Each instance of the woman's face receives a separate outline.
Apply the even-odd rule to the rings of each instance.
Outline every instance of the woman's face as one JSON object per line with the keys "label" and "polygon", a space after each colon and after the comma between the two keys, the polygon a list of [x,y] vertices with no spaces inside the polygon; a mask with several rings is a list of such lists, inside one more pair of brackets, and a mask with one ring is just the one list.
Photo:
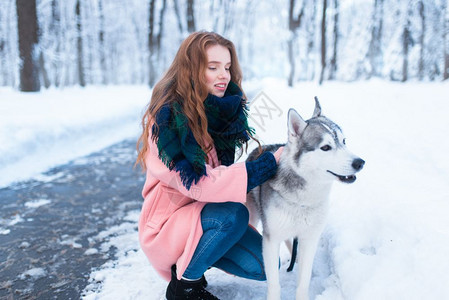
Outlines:
{"label": "woman's face", "polygon": [[209,93],[219,97],[223,97],[231,77],[230,73],[231,59],[230,51],[226,47],[219,45],[212,45],[207,48],[206,51],[208,62],[207,68],[205,73],[206,81],[206,85]]}

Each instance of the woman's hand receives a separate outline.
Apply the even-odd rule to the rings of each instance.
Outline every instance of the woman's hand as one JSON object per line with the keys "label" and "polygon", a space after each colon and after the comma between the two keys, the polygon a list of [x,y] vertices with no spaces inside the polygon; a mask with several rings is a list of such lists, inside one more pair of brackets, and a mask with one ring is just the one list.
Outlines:
{"label": "woman's hand", "polygon": [[284,146],[282,146],[274,153],[273,153],[276,160],[277,164],[279,164],[280,157],[284,149]]}

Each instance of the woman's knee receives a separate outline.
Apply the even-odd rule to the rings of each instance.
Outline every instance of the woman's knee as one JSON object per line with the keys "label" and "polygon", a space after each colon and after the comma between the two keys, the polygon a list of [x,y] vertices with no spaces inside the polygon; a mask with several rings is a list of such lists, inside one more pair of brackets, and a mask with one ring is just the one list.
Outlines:
{"label": "woman's knee", "polygon": [[231,228],[242,229],[240,230],[244,233],[246,231],[249,220],[249,212],[245,205],[244,205],[240,203],[228,202],[226,204],[227,216],[225,220],[224,226]]}
{"label": "woman's knee", "polygon": [[260,281],[266,281],[266,274],[264,269],[263,264],[256,266],[252,266],[252,268],[247,268],[249,269],[244,270],[244,275],[242,275],[242,277],[253,280]]}
{"label": "woman's knee", "polygon": [[206,205],[203,209],[201,216],[202,220],[203,230],[212,227],[221,231],[231,232],[236,235],[243,235],[247,227],[249,220],[249,213],[247,207],[240,203],[228,202],[224,203],[210,203]]}

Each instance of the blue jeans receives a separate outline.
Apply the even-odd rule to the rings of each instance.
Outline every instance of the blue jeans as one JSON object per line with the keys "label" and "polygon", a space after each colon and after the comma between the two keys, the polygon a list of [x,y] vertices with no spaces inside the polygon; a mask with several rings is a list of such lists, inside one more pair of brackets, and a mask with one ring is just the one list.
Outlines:
{"label": "blue jeans", "polygon": [[240,277],[261,281],[266,280],[262,254],[262,236],[255,230],[248,226],[249,214],[247,209],[243,204],[230,202],[224,203],[209,203],[205,205],[201,213],[201,221],[203,230],[203,234],[193,255],[192,259],[183,275],[184,278],[191,279],[197,279],[201,277],[208,268],[212,266]]}

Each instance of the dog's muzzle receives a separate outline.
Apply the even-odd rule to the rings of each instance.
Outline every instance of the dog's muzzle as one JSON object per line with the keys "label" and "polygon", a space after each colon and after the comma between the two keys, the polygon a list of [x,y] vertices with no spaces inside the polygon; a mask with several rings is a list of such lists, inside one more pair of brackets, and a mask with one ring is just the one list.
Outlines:
{"label": "dog's muzzle", "polygon": [[[345,176],[337,174],[331,171],[327,170],[327,172],[328,172],[335,176],[342,182],[347,183],[351,183],[355,182],[356,178],[356,176],[354,175],[349,175]],[[364,166],[365,162],[363,159],[357,158],[352,162],[352,166],[355,171],[356,172],[360,171]]]}

